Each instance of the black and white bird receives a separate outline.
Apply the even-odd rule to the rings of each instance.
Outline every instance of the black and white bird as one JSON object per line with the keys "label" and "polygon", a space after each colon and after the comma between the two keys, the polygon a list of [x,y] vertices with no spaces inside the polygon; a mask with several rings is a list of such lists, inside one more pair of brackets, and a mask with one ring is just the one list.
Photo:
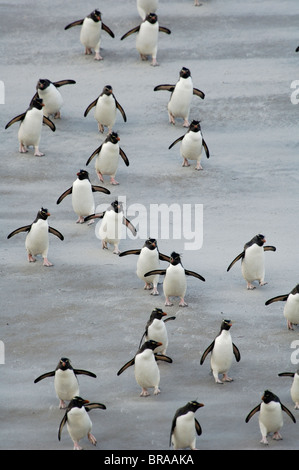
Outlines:
{"label": "black and white bird", "polygon": [[239,260],[241,260],[241,269],[243,277],[247,282],[247,289],[251,290],[256,287],[251,283],[257,280],[260,286],[267,284],[264,280],[265,276],[265,272],[264,251],[276,251],[276,248],[273,246],[265,246],[264,243],[266,242],[265,235],[259,234],[254,236],[251,240],[244,245],[244,249],[241,253],[236,256],[227,268],[227,272],[231,269],[234,264]]}
{"label": "black and white bird", "polygon": [[197,88],[194,87],[191,75],[190,69],[183,67],[180,71],[179,75],[179,79],[176,84],[165,84],[157,85],[154,89],[154,91],[164,90],[169,91],[171,95],[167,106],[168,110],[169,121],[171,124],[175,124],[175,118],[183,118],[183,127],[189,127],[189,116],[193,94],[203,99],[205,98],[205,93]]}
{"label": "black and white bird", "polygon": [[89,15],[82,19],[73,22],[67,25],[64,29],[67,30],[75,26],[81,26],[80,41],[85,48],[85,55],[91,55],[94,49],[95,55],[95,60],[102,60],[103,58],[100,53],[101,39],[101,34],[102,30],[106,31],[113,39],[115,36],[111,29],[107,25],[102,22],[102,13],[96,9],[89,14]]}
{"label": "black and white bird", "polygon": [[102,192],[106,194],[110,194],[109,190],[105,188],[100,186],[92,185],[89,178],[89,173],[85,170],[80,170],[77,174],[77,179],[73,182],[72,186],[62,193],[55,203],[60,204],[66,196],[71,195],[72,197],[72,206],[75,213],[77,214],[78,218],[76,222],[81,224],[84,223],[84,218],[89,215],[94,214],[95,210],[95,203],[93,193],[96,192]]}
{"label": "black and white bird", "polygon": [[92,428],[92,423],[90,418],[88,414],[91,410],[96,409],[101,409],[105,410],[106,406],[101,403],[92,403],[85,399],[79,396],[75,396],[71,401],[68,406],[65,413],[63,418],[60,423],[58,433],[58,438],[60,442],[61,436],[64,425],[66,424],[68,432],[74,444],[73,450],[82,450],[82,448],[79,444],[79,441],[84,438],[87,437],[90,442],[94,445],[96,445],[97,441],[95,437],[91,432]]}
{"label": "black and white bird", "polygon": [[[202,355],[200,362],[201,366],[203,364],[208,354],[211,353],[211,358],[210,362],[211,368],[215,382],[219,384],[223,384],[223,382],[230,382],[234,379],[228,376],[228,371],[230,370],[234,355],[237,362],[239,362],[241,358],[239,350],[235,344],[232,341],[230,330],[232,323],[230,320],[223,320],[221,324],[220,332],[213,341],[206,349]],[[220,381],[219,374],[223,374],[223,379]]]}
{"label": "black and white bird", "polygon": [[299,370],[295,371],[297,372],[283,372],[278,374],[278,376],[283,377],[292,377],[293,379],[290,391],[291,397],[295,405],[294,407],[295,409],[299,409]]}
{"label": "black and white bird", "polygon": [[69,358],[63,357],[59,360],[57,367],[53,371],[47,372],[38,377],[34,381],[35,384],[46,378],[50,377],[54,377],[54,386],[56,394],[59,400],[59,408],[63,409],[66,408],[66,401],[71,401],[73,397],[79,395],[79,383],[76,375],[86,375],[91,377],[96,378],[96,375],[92,372],[86,370],[80,369],[74,369],[70,362]]}
{"label": "black and white bird", "polygon": [[174,450],[190,448],[192,450],[196,450],[196,435],[200,436],[202,433],[202,429],[198,421],[195,417],[195,413],[199,408],[205,405],[194,400],[188,402],[185,406],[178,408],[174,416],[172,423],[170,434],[170,446],[172,445]]}
{"label": "black and white bird", "polygon": [[287,327],[289,330],[293,330],[295,325],[299,325],[299,284],[297,284],[288,294],[284,294],[276,296],[266,301],[264,305],[269,305],[274,302],[281,301],[286,302],[284,307],[283,314],[287,321]]}
{"label": "black and white bird", "polygon": [[291,418],[294,423],[296,423],[296,419],[291,412],[286,406],[281,403],[279,397],[267,389],[263,394],[261,403],[251,410],[251,411],[246,417],[245,421],[247,424],[255,413],[259,412],[259,423],[260,431],[262,435],[262,439],[260,442],[264,444],[268,444],[267,436],[269,433],[273,433],[273,439],[278,440],[282,439],[281,435],[279,432],[283,425],[283,411]]}
{"label": "black and white bird", "polygon": [[165,355],[167,350],[168,344],[168,335],[165,323],[176,318],[175,316],[169,317],[165,319],[165,316],[168,316],[166,312],[159,308],[155,308],[151,313],[150,317],[146,324],[145,330],[143,334],[140,342],[139,347],[140,349],[143,339],[146,341],[152,340],[156,341],[161,344],[154,350],[154,353],[161,353]]}
{"label": "black and white bird", "polygon": [[93,101],[89,104],[84,113],[85,118],[93,107],[94,109],[94,117],[98,124],[98,128],[101,133],[104,133],[104,128],[107,127],[110,134],[112,132],[114,124],[115,124],[117,115],[117,109],[121,114],[124,122],[127,122],[126,114],[123,108],[117,100],[113,92],[113,89],[111,85],[105,85],[100,95]]}
{"label": "black and white bird", "polygon": [[188,305],[185,301],[185,297],[187,286],[186,276],[192,276],[205,282],[205,278],[199,274],[193,271],[188,270],[183,267],[181,260],[181,256],[177,252],[172,252],[170,256],[169,265],[166,269],[156,269],[145,273],[145,277],[156,275],[164,275],[165,277],[163,283],[163,290],[165,298],[165,306],[172,306],[173,304],[170,300],[170,296],[178,297],[180,298],[179,307],[187,307]]}
{"label": "black and white bird", "polygon": [[55,119],[61,118],[61,109],[64,102],[61,94],[58,88],[62,86],[72,84],[76,84],[76,81],[68,79],[52,82],[48,79],[39,79],[36,86],[36,92],[33,98],[38,97],[43,100],[43,112],[44,116],[48,117],[51,115],[53,115]]}
{"label": "black and white bird", "polygon": [[7,237],[9,239],[13,236],[19,233],[24,232],[28,232],[25,241],[25,246],[29,262],[36,262],[35,255],[42,255],[43,259],[43,266],[52,266],[53,264],[47,259],[49,247],[49,233],[50,233],[56,236],[61,240],[64,240],[64,236],[56,229],[50,226],[49,225],[47,220],[50,215],[47,209],[42,207],[38,212],[36,217],[32,224],[26,225],[18,228],[11,232]]}
{"label": "black and white bird", "polygon": [[188,131],[183,135],[176,139],[169,147],[170,150],[177,142],[181,142],[180,147],[180,153],[183,159],[182,167],[189,167],[190,165],[189,160],[196,160],[196,170],[202,170],[201,162],[203,150],[204,148],[206,155],[207,159],[210,156],[208,146],[203,138],[201,130],[200,121],[193,120],[190,125]]}
{"label": "black and white bird", "polygon": [[145,277],[145,273],[149,272],[150,270],[159,269],[160,265],[160,260],[166,261],[170,262],[170,257],[159,252],[156,238],[148,238],[141,249],[131,249],[123,252],[118,255],[121,257],[133,254],[134,255],[138,255],[136,273],[139,279],[145,282],[144,289],[147,290],[151,290],[151,295],[160,295],[157,287],[159,282],[159,275],[156,275]]}
{"label": "black and white bird", "polygon": [[43,115],[43,99],[36,97],[31,100],[30,105],[26,111],[16,116],[6,124],[5,129],[9,128],[13,123],[20,122],[18,133],[19,149],[20,154],[28,152],[28,147],[34,146],[34,156],[43,156],[44,154],[39,149],[39,144],[40,144],[42,128],[43,124],[47,125],[53,132],[56,130],[56,126],[50,119]]}
{"label": "black and white bird", "polygon": [[100,238],[102,241],[102,249],[108,249],[108,244],[114,245],[113,254],[120,254],[119,245],[120,241],[122,237],[122,229],[125,225],[131,232],[135,236],[137,233],[136,229],[130,221],[125,217],[122,203],[115,199],[107,209],[107,210],[101,213],[95,214],[85,217],[84,221],[90,221],[88,220],[99,218],[103,219],[100,225],[98,233]]}
{"label": "black and white bird", "polygon": [[170,363],[172,363],[172,359],[169,357],[162,354],[155,354],[154,350],[162,344],[153,340],[149,340],[144,343],[133,358],[124,365],[117,373],[118,376],[124,372],[129,367],[134,365],[134,370],[136,382],[142,389],[140,396],[145,397],[150,394],[148,390],[150,388],[154,388],[154,396],[160,393],[159,385],[160,383],[160,371],[157,362],[159,360]]}
{"label": "black and white bird", "polygon": [[122,40],[135,33],[137,33],[136,42],[136,48],[140,55],[141,60],[146,61],[150,55],[152,59],[151,65],[155,66],[159,65],[157,61],[158,41],[159,32],[163,32],[167,34],[171,34],[170,29],[159,25],[157,13],[150,12],[144,19],[141,24],[133,28],[123,35],[120,40]]}

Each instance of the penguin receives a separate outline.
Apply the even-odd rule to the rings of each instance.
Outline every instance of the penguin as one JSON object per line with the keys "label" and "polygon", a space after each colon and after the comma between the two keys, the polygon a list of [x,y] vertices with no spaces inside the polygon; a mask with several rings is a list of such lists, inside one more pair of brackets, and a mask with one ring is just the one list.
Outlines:
{"label": "penguin", "polygon": [[194,88],[190,69],[182,67],[179,74],[179,79],[176,84],[165,84],[157,85],[154,89],[154,91],[165,90],[171,92],[171,95],[168,104],[168,110],[169,122],[175,126],[175,118],[183,118],[183,127],[189,127],[189,116],[192,99],[192,96],[195,95],[203,99],[205,98],[205,93],[197,88]]}
{"label": "penguin", "polygon": [[113,132],[108,135],[104,141],[91,155],[86,162],[86,167],[90,163],[93,158],[97,155],[95,162],[95,167],[97,175],[100,181],[104,182],[103,174],[110,176],[110,184],[114,185],[118,185],[119,183],[115,178],[118,169],[119,159],[120,155],[124,162],[127,167],[129,166],[129,161],[124,151],[119,145],[120,138],[117,132]]}
{"label": "penguin", "polygon": [[201,275],[192,271],[184,269],[181,262],[181,258],[179,254],[173,251],[170,256],[170,263],[167,269],[158,269],[147,272],[144,276],[146,277],[158,274],[165,275],[163,286],[163,290],[165,298],[165,306],[172,306],[173,304],[169,299],[170,296],[180,297],[179,307],[187,307],[188,305],[184,299],[186,293],[187,285],[186,279],[186,275],[195,277],[199,279],[204,282],[206,281]]}
{"label": "penguin", "polygon": [[77,375],[86,375],[91,377],[96,378],[95,374],[89,371],[80,369],[74,369],[71,364],[70,359],[62,357],[59,361],[57,366],[55,370],[45,373],[35,379],[33,383],[37,383],[42,380],[48,377],[54,377],[54,386],[56,394],[59,400],[59,408],[62,409],[66,408],[66,404],[65,401],[71,401],[74,396],[79,395],[79,385]]}
{"label": "penguin", "polygon": [[60,423],[58,433],[58,439],[60,442],[63,428],[66,423],[67,429],[70,436],[74,444],[73,450],[82,450],[82,448],[79,444],[80,440],[87,436],[88,440],[95,446],[98,442],[91,432],[92,428],[92,423],[90,418],[88,412],[93,409],[101,409],[105,410],[106,406],[101,403],[91,403],[87,400],[79,396],[75,396],[71,401],[68,406],[64,415]]}
{"label": "penguin", "polygon": [[113,39],[115,36],[111,29],[107,25],[102,22],[102,13],[96,9],[83,19],[77,20],[67,25],[64,29],[67,30],[73,27],[78,25],[82,26],[80,34],[80,41],[85,48],[85,55],[92,55],[92,48],[95,52],[95,60],[104,60],[100,53],[101,37],[101,31],[103,30],[109,34]]}
{"label": "penguin", "polygon": [[8,240],[13,236],[21,232],[28,232],[25,241],[25,246],[27,253],[29,262],[34,262],[37,260],[33,257],[36,255],[42,255],[43,259],[43,265],[48,267],[53,265],[47,258],[49,246],[49,241],[48,232],[56,236],[63,241],[64,237],[58,230],[48,225],[47,219],[50,215],[47,209],[42,207],[38,212],[36,217],[32,224],[20,227],[10,233],[7,237]]}
{"label": "penguin", "polygon": [[156,360],[161,360],[165,362],[172,363],[172,359],[170,357],[160,354],[155,354],[154,350],[162,344],[153,340],[149,340],[144,343],[133,358],[124,365],[117,373],[117,377],[129,367],[134,365],[134,370],[136,382],[142,389],[140,396],[145,397],[150,395],[148,388],[154,388],[154,396],[160,393],[159,385],[160,383],[160,371]]}
{"label": "penguin", "polygon": [[[76,222],[81,224],[84,223],[84,217],[95,213],[95,205],[93,193],[96,192],[102,192],[106,194],[110,194],[109,190],[105,188],[100,186],[92,185],[89,178],[89,173],[85,170],[81,169],[77,174],[77,179],[74,181],[72,186],[62,193],[55,203],[59,204],[68,195],[72,195],[72,204],[74,212],[79,216]],[[90,221],[91,224],[94,221]]]}
{"label": "penguin", "polygon": [[159,260],[170,261],[170,257],[159,252],[157,244],[157,240],[153,238],[148,238],[141,249],[133,249],[125,251],[119,254],[120,258],[121,257],[133,254],[138,255],[137,266],[136,273],[139,279],[145,282],[144,289],[148,290],[152,289],[151,295],[160,295],[157,287],[159,282],[159,275],[154,275],[149,277],[145,277],[144,274],[151,270],[159,269],[160,265]]}
{"label": "penguin", "polygon": [[295,405],[294,407],[295,409],[299,409],[299,369],[295,372],[283,372],[278,374],[278,376],[283,377],[292,377],[293,379],[290,391],[291,397]]}
{"label": "penguin", "polygon": [[141,60],[146,61],[149,55],[152,58],[151,65],[155,66],[159,65],[157,61],[158,41],[158,33],[163,32],[167,34],[171,34],[171,31],[167,28],[159,25],[158,18],[157,14],[150,12],[145,18],[140,25],[130,30],[121,37],[121,40],[123,40],[132,34],[137,32],[136,43],[136,48],[140,55]]}
{"label": "penguin", "polygon": [[56,128],[55,124],[50,119],[43,115],[43,100],[37,97],[32,99],[29,107],[25,112],[15,117],[6,124],[5,129],[9,128],[13,123],[20,121],[19,132],[18,130],[19,150],[20,153],[25,153],[28,151],[27,147],[32,146],[34,147],[34,156],[42,156],[46,155],[39,150],[39,145],[41,137],[42,125],[45,124],[55,133]]}
{"label": "penguin", "polygon": [[165,355],[167,350],[168,344],[168,337],[167,330],[165,324],[168,320],[173,320],[177,317],[173,316],[164,320],[164,317],[168,314],[159,308],[155,308],[152,312],[146,326],[140,342],[139,347],[140,348],[143,340],[145,337],[145,341],[154,340],[162,344],[154,350],[154,353],[161,353]]}
{"label": "penguin", "polygon": [[76,84],[76,80],[69,80],[69,79],[53,82],[47,79],[39,79],[36,86],[36,92],[33,98],[38,97],[42,99],[44,104],[43,109],[43,115],[47,117],[53,115],[55,119],[61,118],[61,114],[60,110],[63,105],[63,99],[61,94],[58,88],[64,85],[71,84]]}
{"label": "penguin", "polygon": [[109,134],[111,132],[116,120],[117,109],[119,110],[123,118],[124,122],[127,122],[126,114],[124,110],[117,100],[113,92],[113,89],[111,85],[105,85],[100,95],[93,101],[89,104],[84,113],[85,118],[93,107],[95,108],[94,115],[95,120],[98,122],[98,126],[99,132],[104,133],[104,126],[108,127]]}
{"label": "penguin", "polygon": [[264,280],[265,275],[264,256],[264,251],[276,251],[276,248],[273,246],[263,246],[266,240],[263,234],[259,234],[254,236],[251,240],[244,245],[244,249],[230,264],[227,269],[227,273],[231,268],[237,261],[241,259],[241,266],[242,274],[244,278],[247,282],[247,289],[251,290],[256,288],[252,283],[253,281],[258,280],[260,286],[267,284]]}
{"label": "penguin", "polygon": [[201,130],[200,121],[193,120],[190,125],[188,131],[182,136],[176,139],[168,148],[170,149],[177,143],[181,141],[180,150],[181,155],[183,159],[182,167],[189,167],[190,165],[188,159],[192,160],[196,160],[197,163],[195,169],[198,170],[203,170],[201,164],[202,152],[204,147],[207,159],[209,156],[209,150],[207,145],[202,135]]}
{"label": "penguin", "polygon": [[174,450],[190,448],[192,450],[196,450],[196,433],[199,437],[202,433],[202,429],[198,421],[195,417],[195,413],[199,408],[205,405],[194,400],[188,402],[185,406],[178,408],[176,412],[172,421],[170,436],[170,441],[169,445],[172,445]]}
{"label": "penguin", "polygon": [[298,46],[295,51],[295,52],[299,52],[299,46]]}
{"label": "penguin", "polygon": [[[232,363],[233,357],[234,355],[237,362],[239,362],[241,358],[239,350],[235,344],[232,341],[230,330],[232,323],[230,320],[222,320],[220,331],[214,340],[206,349],[202,355],[200,362],[201,366],[208,355],[211,351],[211,368],[216,384],[223,384],[223,382],[230,382],[234,380],[227,375]],[[223,374],[223,380],[219,380],[219,374]]]}
{"label": "penguin", "polygon": [[282,412],[285,411],[295,424],[296,423],[296,419],[288,408],[281,403],[279,397],[267,389],[263,394],[262,398],[262,402],[252,409],[250,413],[246,416],[245,422],[248,423],[249,421],[256,412],[260,412],[259,417],[259,423],[260,431],[262,435],[262,439],[260,442],[264,444],[268,444],[267,437],[268,433],[273,433],[273,439],[278,440],[282,439],[279,431],[283,425],[283,416]]}
{"label": "penguin", "polygon": [[286,302],[283,313],[287,321],[287,328],[290,330],[294,330],[293,326],[299,324],[299,283],[291,290],[292,291],[288,294],[279,295],[270,299],[265,302],[265,305],[268,305],[274,302],[280,301],[284,301]]}
{"label": "penguin", "polygon": [[157,11],[158,7],[158,0],[137,0],[137,10],[139,14],[143,21],[149,13],[154,13]]}
{"label": "penguin", "polygon": [[124,215],[123,207],[122,203],[117,200],[114,200],[107,210],[101,213],[92,215],[85,217],[85,221],[92,219],[99,218],[103,219],[99,229],[99,236],[102,241],[102,249],[108,249],[108,243],[114,245],[113,254],[120,254],[119,246],[120,238],[121,240],[122,225],[124,225],[131,231],[134,236],[137,234],[136,228],[132,224]]}

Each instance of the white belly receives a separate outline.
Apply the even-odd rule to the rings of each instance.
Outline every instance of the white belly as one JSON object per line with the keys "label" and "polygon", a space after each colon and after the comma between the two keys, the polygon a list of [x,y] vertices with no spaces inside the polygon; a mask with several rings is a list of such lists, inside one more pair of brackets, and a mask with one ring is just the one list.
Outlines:
{"label": "white belly", "polygon": [[137,0],[137,8],[138,12],[142,19],[145,19],[146,15],[150,13],[155,13],[158,7],[158,0]]}
{"label": "white belly", "polygon": [[80,408],[72,408],[68,413],[67,428],[70,435],[73,441],[77,442],[81,439],[87,436],[87,434],[91,431],[92,425],[91,421],[84,407]]}
{"label": "white belly", "polygon": [[112,127],[114,124],[116,120],[116,107],[114,98],[111,96],[102,95],[98,100],[95,109],[94,116],[98,123],[99,123],[107,127]]}
{"label": "white belly", "polygon": [[43,103],[44,105],[43,110],[43,114],[46,116],[53,115],[51,114],[56,114],[61,108],[63,104],[63,100],[61,94],[53,84],[51,84],[44,90],[38,90],[38,93],[39,97],[43,99]]}
{"label": "white belly", "polygon": [[32,110],[28,111],[25,118],[21,123],[18,133],[18,141],[26,146],[38,146],[40,141],[42,127],[43,111],[33,108]]}
{"label": "white belly", "polygon": [[100,172],[100,173],[104,175],[115,176],[118,167],[119,161],[119,144],[112,144],[111,142],[107,142],[103,145],[99,154],[96,158],[95,165],[96,170]]}
{"label": "white belly", "polygon": [[168,104],[168,111],[175,117],[188,118],[192,99],[193,91],[193,83],[190,76],[189,78],[185,79],[180,78],[179,82],[176,85],[175,89],[172,94]]}
{"label": "white belly", "polygon": [[94,22],[91,18],[85,18],[83,23],[82,26],[80,34],[80,40],[83,46],[87,48],[93,48],[98,51],[99,50],[101,35],[101,25],[102,25],[101,21],[97,22]]}
{"label": "white belly", "polygon": [[151,350],[146,350],[142,353],[136,355],[135,360],[135,377],[138,384],[143,388],[147,388],[158,387],[160,380],[160,372],[157,363]]}
{"label": "white belly", "polygon": [[291,388],[290,393],[291,393],[291,397],[294,403],[299,403],[299,378],[298,374],[295,374]]}
{"label": "white belly", "polygon": [[58,369],[55,374],[54,385],[57,396],[60,400],[67,400],[69,401],[76,396],[79,396],[79,387],[78,382],[74,374],[71,370],[67,370],[63,371]]}
{"label": "white belly", "polygon": [[149,277],[144,277],[144,274],[152,270],[159,269],[160,266],[159,261],[158,254],[157,250],[150,250],[147,248],[143,248],[141,251],[137,261],[137,268],[136,272],[138,277],[145,282],[150,283],[157,285],[159,280],[159,275],[147,276]]}
{"label": "white belly", "polygon": [[136,49],[140,54],[156,56],[157,51],[158,35],[158,27],[159,29],[158,22],[152,25],[147,22],[142,23],[139,31],[136,38]]}
{"label": "white belly", "polygon": [[286,302],[284,309],[284,317],[290,322],[294,324],[299,324],[299,294],[290,294]]}
{"label": "white belly", "polygon": [[182,157],[187,159],[200,161],[202,156],[202,137],[200,132],[195,132],[189,131],[191,132],[186,133],[181,143],[181,145],[180,149]]}
{"label": "white belly", "polygon": [[147,340],[151,339],[162,343],[162,345],[157,347],[154,352],[162,352],[165,354],[166,350],[168,346],[168,336],[167,332],[166,327],[163,320],[154,319],[154,320],[148,329],[148,334],[146,338],[146,340]]}
{"label": "white belly", "polygon": [[78,179],[73,183],[72,196],[72,204],[74,212],[79,216],[86,216],[94,213],[95,209],[95,204],[90,182],[86,179],[81,181]]}
{"label": "white belly", "polygon": [[261,408],[259,416],[259,421],[261,429],[262,435],[263,433],[262,429],[268,433],[277,432],[283,425],[283,420],[281,407],[280,403],[276,402],[271,402],[267,404],[261,402]]}
{"label": "white belly", "polygon": [[231,337],[229,332],[223,331],[220,336],[216,338],[213,350],[211,356],[211,367],[214,372],[219,373],[224,373],[228,372],[231,366],[233,358],[233,351]]}
{"label": "white belly", "polygon": [[176,426],[173,433],[172,438],[172,442],[175,449],[195,448],[196,433],[195,431],[194,412],[189,412],[186,414],[178,417],[176,421]]}
{"label": "white belly", "polygon": [[99,229],[99,235],[102,240],[112,244],[118,243],[122,236],[122,230],[123,226],[122,222],[123,214],[118,214],[113,211],[107,211],[105,214]]}
{"label": "white belly", "polygon": [[167,268],[165,278],[163,284],[163,291],[165,296],[173,296],[184,297],[187,289],[186,276],[183,268],[180,264],[175,266],[171,265]]}
{"label": "white belly", "polygon": [[256,280],[261,281],[263,280],[265,275],[264,258],[264,252],[263,247],[259,247],[259,246],[255,244],[246,249],[245,256],[242,262],[242,274],[244,278],[247,282],[251,282]]}
{"label": "white belly", "polygon": [[25,245],[27,252],[34,256],[35,255],[41,255],[46,258],[49,246],[48,225],[46,221],[39,219],[36,223],[32,224],[31,230],[28,234],[25,241]]}

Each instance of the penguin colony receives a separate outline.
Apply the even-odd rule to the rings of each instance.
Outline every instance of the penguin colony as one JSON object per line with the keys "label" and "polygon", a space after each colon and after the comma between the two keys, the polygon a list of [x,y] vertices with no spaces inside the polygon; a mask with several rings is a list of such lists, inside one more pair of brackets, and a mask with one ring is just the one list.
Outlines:
{"label": "penguin colony", "polygon": [[[124,225],[134,236],[138,231],[126,217],[121,203],[116,199],[110,198],[107,210],[99,214],[95,213],[95,193],[101,192],[104,199],[112,193],[107,188],[92,184],[87,170],[79,169],[76,175],[70,175],[70,179],[76,177],[69,188],[62,192],[55,203],[59,205],[69,194],[72,199],[72,205],[78,224],[91,223],[98,218],[102,219],[99,231],[103,249],[109,249],[109,245],[113,245],[113,253],[122,258],[128,255],[136,255],[136,278],[144,282],[144,287],[153,297],[159,295],[158,283],[162,281],[165,300],[164,309],[154,306],[146,324],[134,357],[116,367],[115,375],[120,376],[130,367],[134,367],[135,379],[141,390],[140,397],[161,394],[160,381],[163,385],[163,369],[159,367],[160,361],[171,365],[176,361],[166,355],[169,344],[166,322],[176,320],[172,326],[178,322],[176,316],[168,317],[165,310],[173,305],[170,297],[179,298],[178,307],[188,307],[185,299],[188,279],[193,278],[206,282],[204,276],[183,267],[180,254],[173,251],[167,254],[159,253],[157,239],[148,238],[144,245],[121,252],[119,246],[121,238],[120,232]],[[85,397],[81,397],[77,375],[84,375],[96,379],[97,375],[87,370],[73,368],[69,358],[61,357],[55,370],[44,373],[34,380],[36,384],[46,378],[54,378],[54,386],[60,409],[65,410],[61,422],[57,424],[58,440],[62,439],[62,429],[66,426],[75,450],[81,449],[80,441],[86,438],[94,445],[98,442],[92,431],[91,410],[98,409],[106,410],[106,405],[99,402],[90,402]],[[191,101],[194,95],[204,99],[205,93],[193,86],[190,69],[182,66],[177,83],[156,85],[153,91],[165,90],[171,93],[167,109],[170,124],[175,124],[177,119],[182,119],[187,132],[169,145],[169,151],[179,141],[183,167],[190,166],[189,160],[197,161],[195,170],[202,170],[201,160],[204,151],[208,159],[210,151],[201,131],[200,120],[189,121]],[[40,157],[44,155],[39,148],[44,123],[55,133],[56,127],[51,118],[60,119],[63,100],[58,88],[64,85],[77,85],[74,80],[64,79],[54,83],[45,78],[39,78],[36,87],[36,92],[25,112],[9,120],[5,127],[7,129],[15,123],[20,122],[18,136],[20,153],[27,153],[30,146],[34,146],[34,156]],[[84,118],[94,107],[94,117],[100,133],[108,132],[106,138],[87,159],[86,166],[95,158],[95,170],[100,182],[104,184],[104,176],[109,175],[111,185],[119,185],[115,178],[120,157],[128,168],[130,159],[119,145],[120,138],[114,129],[117,113],[121,114],[123,122],[127,122],[126,113],[116,98],[111,85],[105,85],[100,95],[86,107]],[[226,318],[220,322],[220,331],[210,344],[203,345],[200,366],[210,354],[210,367],[216,386],[234,381],[228,374],[235,360],[240,368],[242,363],[242,353],[232,339],[230,330],[234,322]],[[204,432],[195,413],[205,405],[193,397],[184,397],[178,407],[169,418],[169,446],[175,449],[196,449],[198,437]],[[171,34],[171,30],[158,24],[158,1],[137,0],[137,10],[142,20],[141,24],[128,31],[119,39],[123,40],[136,32],[136,47],[142,61],[151,56],[151,66],[157,66],[158,36],[159,32]],[[265,244],[266,240],[263,234],[257,234],[244,244],[243,249],[226,268],[228,273],[237,262],[241,263],[241,272],[249,291],[267,284],[265,280],[265,252],[276,252],[276,247]],[[15,229],[8,234],[7,239],[26,231],[25,246],[29,262],[35,262],[37,254],[42,256],[44,267],[53,266],[48,259],[49,242],[48,235],[53,234],[64,242],[62,233],[48,224],[49,210],[41,207],[32,223]],[[262,444],[268,444],[268,435],[273,434],[274,441],[281,439],[280,431],[283,425],[283,411],[296,424],[296,420],[293,414],[272,391],[265,390],[258,404],[243,418],[246,424],[258,412]],[[88,15],[65,26],[66,31],[76,26],[81,27],[80,40],[87,55],[94,54],[95,60],[103,60],[100,51],[101,38],[103,30],[115,39],[115,34],[102,20],[102,12],[95,10]],[[286,302],[283,313],[289,330],[293,330],[299,322],[299,283],[287,292],[266,300],[265,306],[279,301]],[[291,377],[293,381],[290,391],[295,409],[299,409],[299,371],[279,372],[280,377]],[[200,6],[199,2],[195,0],[193,6]],[[161,268],[160,262],[169,264]]]}

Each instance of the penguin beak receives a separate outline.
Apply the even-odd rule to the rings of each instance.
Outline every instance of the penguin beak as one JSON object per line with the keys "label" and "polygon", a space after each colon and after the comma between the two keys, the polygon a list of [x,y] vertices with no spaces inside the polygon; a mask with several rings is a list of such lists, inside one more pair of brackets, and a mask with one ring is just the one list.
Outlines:
{"label": "penguin beak", "polygon": [[162,312],[162,315],[165,316],[168,314],[166,312]]}
{"label": "penguin beak", "polygon": [[88,404],[89,402],[89,400],[84,400],[84,404]]}

